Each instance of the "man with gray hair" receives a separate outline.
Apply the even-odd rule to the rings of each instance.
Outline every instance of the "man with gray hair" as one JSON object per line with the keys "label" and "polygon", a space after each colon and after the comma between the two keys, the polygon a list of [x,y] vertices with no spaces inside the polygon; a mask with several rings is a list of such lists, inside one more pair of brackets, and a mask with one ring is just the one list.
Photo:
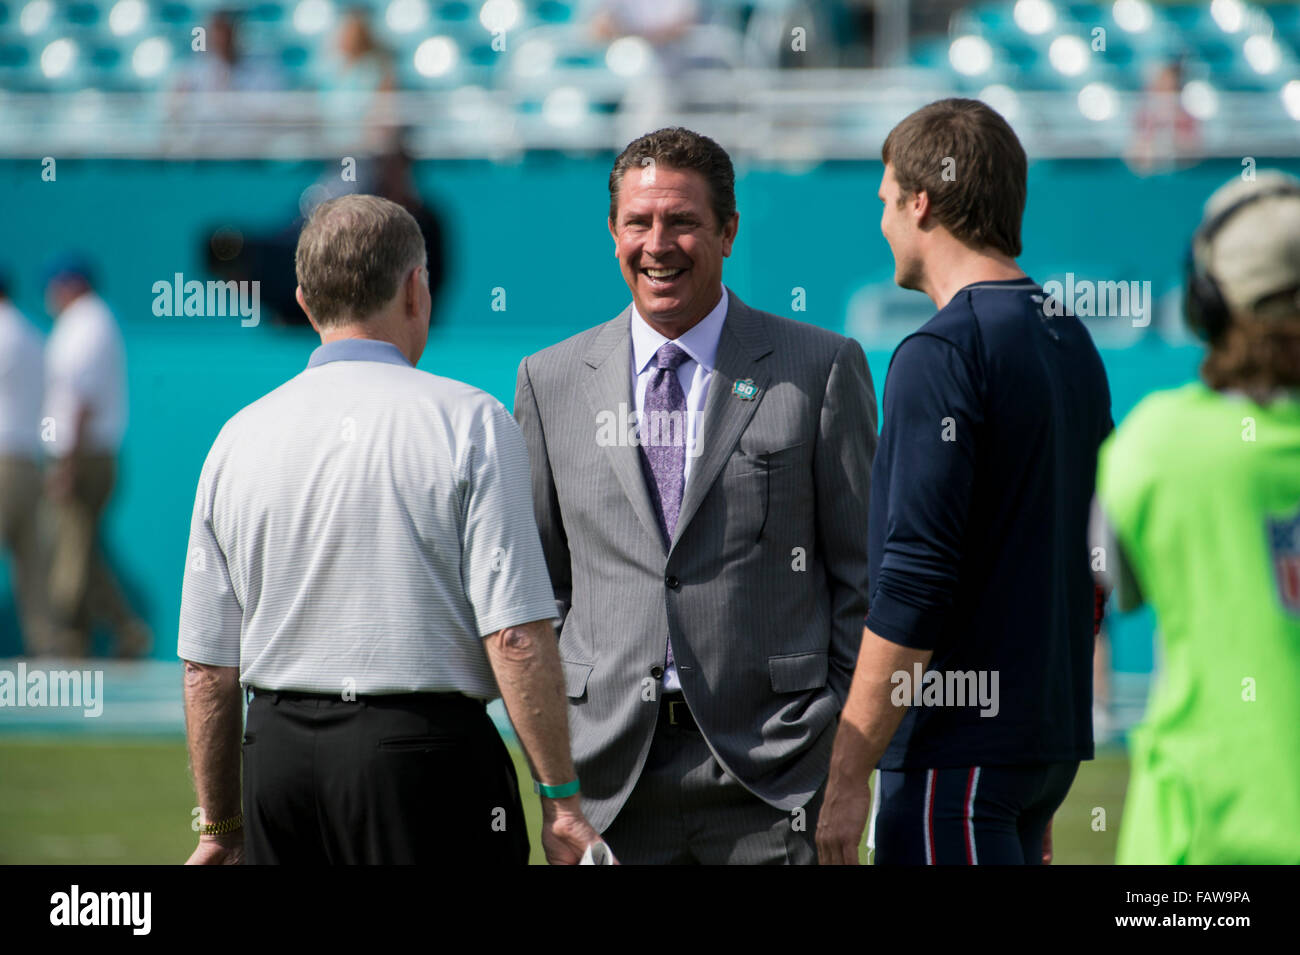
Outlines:
{"label": "man with gray hair", "polygon": [[[185,661],[185,702],[190,753],[203,824],[193,863],[257,863],[523,863],[530,850],[513,762],[485,711],[487,700],[502,696],[543,794],[542,845],[551,863],[575,862],[598,837],[581,813],[569,752],[562,674],[551,620],[555,609],[531,505],[527,450],[506,408],[476,388],[414,368],[426,345],[431,307],[424,244],[415,220],[395,202],[356,194],[322,203],[302,230],[296,253],[297,299],[322,341],[303,372],[234,416],[221,430],[201,472],[193,515],[180,614],[179,654]],[[243,813],[240,809],[240,684],[252,694],[243,736]]]}

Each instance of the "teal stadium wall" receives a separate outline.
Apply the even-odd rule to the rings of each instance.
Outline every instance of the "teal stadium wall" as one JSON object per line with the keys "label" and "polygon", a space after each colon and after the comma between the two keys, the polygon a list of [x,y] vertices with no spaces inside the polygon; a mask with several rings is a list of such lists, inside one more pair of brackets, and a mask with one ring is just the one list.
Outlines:
{"label": "teal stadium wall", "polygon": [[[15,277],[17,304],[47,329],[38,283],[42,264],[57,251],[81,250],[98,265],[103,293],[122,322],[128,350],[130,418],[118,489],[106,523],[106,545],[156,634],[155,657],[173,660],[181,581],[195,482],[210,443],[228,416],[302,369],[314,344],[309,332],[273,327],[241,328],[237,318],[154,318],[152,284],[179,271],[189,278],[206,278],[199,253],[201,229],[228,224],[248,232],[281,228],[294,217],[299,195],[322,173],[319,164],[298,162],[180,162],[59,159],[56,182],[42,182],[38,161],[0,160],[0,264]],[[608,157],[546,154],[507,164],[473,161],[422,163],[415,170],[420,188],[446,220],[450,275],[421,368],[480,386],[510,406],[517,365],[522,356],[615,315],[628,301],[606,228]],[[864,285],[888,289],[893,264],[879,229],[879,162],[841,163],[791,168],[770,166],[738,168],[739,239],[725,273],[726,282],[749,304],[844,332],[850,300]],[[1211,161],[1174,173],[1140,180],[1115,160],[1068,160],[1032,164],[1021,265],[1040,282],[1069,270],[1110,279],[1150,279],[1157,297],[1177,289],[1186,245],[1208,193],[1242,169],[1236,161]],[[1149,331],[1131,346],[1103,349],[1118,422],[1145,393],[1193,378],[1201,350],[1192,344],[1170,344]],[[1140,673],[1152,667],[1150,616],[1141,612],[1113,623],[1116,668]],[[6,571],[0,572],[0,658],[21,651]],[[879,398],[888,365],[890,342],[865,340]],[[791,313],[793,288],[805,289],[807,311]],[[492,310],[494,288],[506,289],[506,311]],[[1300,173],[1300,161],[1258,162]]]}

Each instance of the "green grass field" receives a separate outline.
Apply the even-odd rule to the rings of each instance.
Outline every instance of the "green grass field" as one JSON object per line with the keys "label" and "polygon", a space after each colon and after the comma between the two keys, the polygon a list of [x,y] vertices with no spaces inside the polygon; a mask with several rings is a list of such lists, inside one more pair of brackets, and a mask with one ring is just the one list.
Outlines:
{"label": "green grass field", "polygon": [[[198,839],[190,828],[195,799],[189,780],[184,742],[175,739],[98,741],[11,737],[0,739],[0,864],[166,864],[184,861]],[[1120,750],[1103,751],[1097,760],[1083,764],[1068,799],[1056,816],[1054,828],[1057,863],[1065,864],[1112,864],[1127,777],[1127,760]],[[535,864],[543,861],[538,844],[540,809],[530,786],[524,795]],[[513,754],[521,781],[531,778],[518,751]],[[1094,829],[1097,808],[1105,810],[1104,829]]]}

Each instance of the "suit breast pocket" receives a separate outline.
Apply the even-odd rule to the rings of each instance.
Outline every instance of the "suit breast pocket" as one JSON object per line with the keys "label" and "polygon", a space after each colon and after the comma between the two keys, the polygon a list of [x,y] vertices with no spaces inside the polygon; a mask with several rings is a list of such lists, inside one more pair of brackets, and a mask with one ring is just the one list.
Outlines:
{"label": "suit breast pocket", "polygon": [[811,484],[806,479],[809,465],[805,443],[801,442],[773,449],[746,450],[743,444],[729,461],[722,474],[723,505],[725,509],[727,552],[733,552],[757,545],[772,537],[774,531],[788,532],[793,508],[797,507],[800,488]]}
{"label": "suit breast pocket", "polygon": [[749,449],[742,440],[741,445],[728,463],[728,467],[734,467],[738,473],[769,473],[798,465],[804,460],[805,442],[799,442],[773,449]]}

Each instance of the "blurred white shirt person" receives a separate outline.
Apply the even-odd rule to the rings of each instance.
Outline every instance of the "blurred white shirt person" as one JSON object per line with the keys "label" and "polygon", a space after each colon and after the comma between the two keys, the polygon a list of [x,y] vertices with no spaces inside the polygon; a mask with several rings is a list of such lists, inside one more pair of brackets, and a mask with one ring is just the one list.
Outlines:
{"label": "blurred white shirt person", "polygon": [[46,487],[55,520],[48,594],[56,651],[71,656],[89,655],[94,622],[109,622],[116,637],[116,653],[126,657],[146,654],[152,639],[147,629],[130,608],[101,549],[98,527],[116,481],[117,461],[127,422],[125,351],[121,333],[111,312],[93,288],[88,267],[69,259],[52,267],[46,289],[47,310],[57,318],[46,349],[46,396],[42,438],[53,456]]}
{"label": "blurred white shirt person", "polygon": [[41,443],[39,430],[44,387],[42,336],[11,302],[5,282],[0,277],[0,551],[11,558],[13,585],[25,652],[34,656],[47,652],[49,636],[44,619],[44,581],[38,542],[37,516],[41,490]]}

